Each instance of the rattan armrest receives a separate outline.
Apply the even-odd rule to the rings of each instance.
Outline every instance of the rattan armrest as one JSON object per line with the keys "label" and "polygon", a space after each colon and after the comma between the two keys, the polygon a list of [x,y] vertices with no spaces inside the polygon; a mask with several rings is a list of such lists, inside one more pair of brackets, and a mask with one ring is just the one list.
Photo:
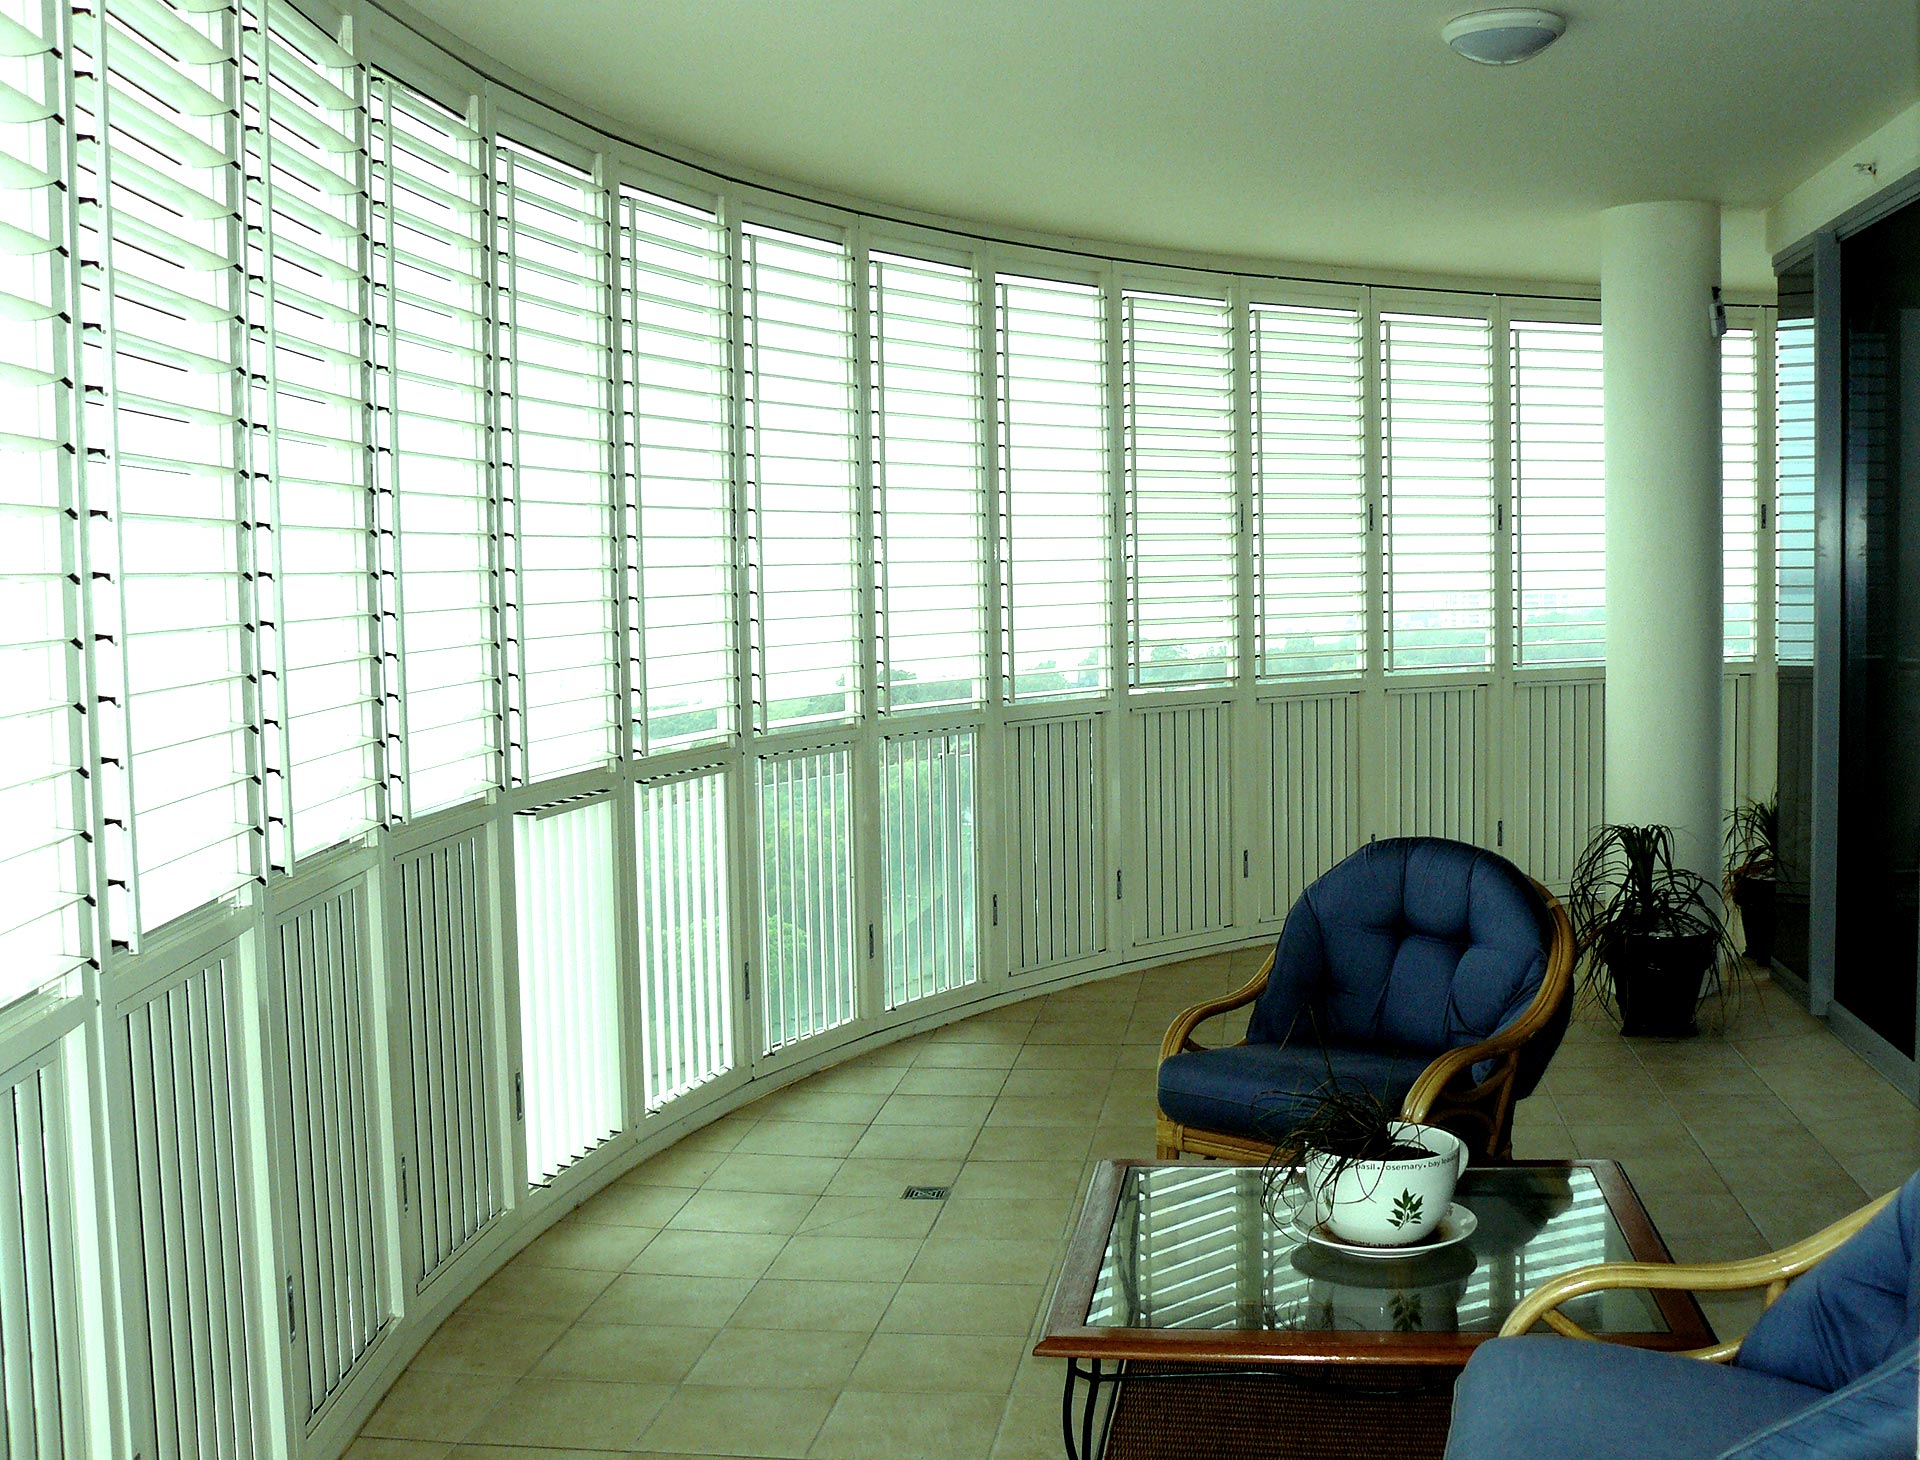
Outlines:
{"label": "rattan armrest", "polygon": [[[1556,1311],[1561,1304],[1591,1292],[1624,1288],[1720,1291],[1765,1288],[1769,1305],[1784,1290],[1788,1281],[1811,1268],[1861,1228],[1894,1198],[1891,1192],[1807,1238],[1789,1246],[1748,1259],[1698,1264],[1627,1262],[1597,1264],[1565,1273],[1542,1284],[1517,1305],[1501,1328],[1502,1337],[1525,1333],[1540,1321],[1567,1337],[1591,1340],[1598,1336]],[[1730,1359],[1739,1349],[1738,1339],[1705,1348],[1685,1351],[1686,1356],[1717,1360]]]}
{"label": "rattan armrest", "polygon": [[1212,1017],[1252,1003],[1265,990],[1274,960],[1274,952],[1270,950],[1268,956],[1257,974],[1241,987],[1219,998],[1190,1007],[1177,1016],[1163,1040],[1160,1057],[1163,1061],[1175,1054],[1201,1049],[1190,1037],[1199,1024]]}

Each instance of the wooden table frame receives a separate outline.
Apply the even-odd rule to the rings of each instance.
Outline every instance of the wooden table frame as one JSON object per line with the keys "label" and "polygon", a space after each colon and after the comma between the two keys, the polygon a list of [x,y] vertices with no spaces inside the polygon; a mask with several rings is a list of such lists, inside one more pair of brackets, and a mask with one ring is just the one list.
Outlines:
{"label": "wooden table frame", "polygon": [[[1125,1160],[1100,1163],[1071,1239],[1035,1355],[1068,1360],[1063,1403],[1063,1431],[1068,1457],[1091,1460],[1095,1413],[1102,1385],[1119,1383],[1129,1360],[1197,1366],[1190,1377],[1222,1372],[1243,1373],[1302,1365],[1330,1367],[1359,1376],[1361,1365],[1431,1366],[1437,1380],[1460,1368],[1490,1333],[1303,1332],[1291,1330],[1153,1330],[1087,1324],[1086,1319],[1109,1245],[1128,1170],[1182,1163]],[[1620,1165],[1611,1160],[1505,1162],[1497,1169],[1588,1170],[1600,1190],[1633,1260],[1666,1263],[1670,1254]],[[1667,1332],[1607,1335],[1608,1339],[1652,1349],[1681,1350],[1709,1345],[1714,1339],[1696,1299],[1686,1291],[1664,1290],[1651,1293]],[[1078,1426],[1074,1419],[1074,1393],[1082,1381],[1089,1386]]]}

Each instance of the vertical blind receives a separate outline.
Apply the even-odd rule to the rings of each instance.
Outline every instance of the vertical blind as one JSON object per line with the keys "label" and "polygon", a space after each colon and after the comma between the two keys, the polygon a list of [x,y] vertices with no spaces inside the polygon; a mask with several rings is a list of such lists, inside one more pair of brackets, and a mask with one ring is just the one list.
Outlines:
{"label": "vertical blind", "polygon": [[874,254],[869,263],[870,361],[879,708],[891,712],[936,706],[982,704],[987,694],[987,592],[985,458],[978,290],[971,270],[886,254]]}
{"label": "vertical blind", "polygon": [[620,199],[625,475],[629,508],[628,553],[633,742],[638,754],[727,738],[735,729],[734,625],[736,620],[732,438],[733,375],[730,342],[730,290],[726,231],[714,213],[651,194],[627,190]]}
{"label": "vertical blind", "polygon": [[1129,292],[1122,297],[1123,403],[1129,604],[1128,667],[1130,684],[1139,688],[1228,683],[1237,677],[1239,511],[1236,486],[1232,316],[1223,301]]}
{"label": "vertical blind", "polygon": [[79,245],[85,271],[88,497],[93,523],[95,660],[101,716],[102,760],[112,769],[102,789],[109,832],[110,921],[121,942],[236,889],[263,871],[255,742],[257,661],[246,629],[257,617],[249,524],[256,520],[248,447],[247,340],[239,58],[241,18],[235,5],[147,3],[74,13]]}
{"label": "vertical blind", "polygon": [[481,138],[463,121],[389,79],[379,78],[373,96],[377,413],[383,484],[391,493],[399,569],[388,581],[389,761],[405,788],[394,812],[412,817],[472,798],[501,782],[497,573],[498,527],[491,468],[491,372],[487,303],[487,178]]}
{"label": "vertical blind", "polygon": [[503,494],[511,503],[507,589],[508,675],[520,779],[530,782],[609,762],[618,754],[620,716],[616,664],[621,652],[615,590],[609,227],[605,192],[593,178],[522,145],[502,143],[495,154],[498,428]]}
{"label": "vertical blind", "polygon": [[378,610],[372,479],[369,355],[367,124],[361,75],[338,47],[277,0],[269,0],[248,75],[248,216],[255,243],[249,265],[255,326],[253,473],[264,507],[259,572],[272,591],[262,610],[263,685],[270,845],[276,867],[367,830],[381,821],[376,633]]}
{"label": "vertical blind", "polygon": [[1780,664],[1809,665],[1813,662],[1814,546],[1814,328],[1812,319],[1782,319],[1777,324],[1775,373],[1777,517],[1775,522],[1776,624],[1774,645]]}
{"label": "vertical blind", "polygon": [[1010,699],[1032,699],[1105,690],[1110,684],[1111,577],[1107,559],[1110,538],[1104,305],[1100,291],[1089,286],[1004,276],[997,283],[997,357],[1000,395],[998,452],[1002,486],[1002,570],[1006,685]]}
{"label": "vertical blind", "polygon": [[75,462],[61,447],[72,438],[71,317],[64,253],[69,248],[60,184],[63,127],[68,126],[54,9],[46,0],[0,0],[0,305],[0,603],[0,671],[11,688],[0,717],[0,876],[10,893],[0,919],[0,1007],[70,970],[89,952],[87,893],[92,884],[85,784],[86,705],[79,637],[70,626],[79,622]]}
{"label": "vertical blind", "polygon": [[1252,432],[1258,615],[1257,674],[1264,680],[1358,674],[1365,665],[1367,609],[1367,505],[1364,437],[1363,340],[1358,310],[1260,304],[1251,310]]}
{"label": "vertical blind", "polygon": [[856,418],[851,261],[842,245],[753,225],[745,230],[741,242],[746,411],[745,453],[752,576],[753,701],[757,729],[769,730],[848,718],[859,712],[859,580],[856,544]]}
{"label": "vertical blind", "polygon": [[1515,661],[1527,665],[1603,664],[1605,655],[1605,502],[1601,338],[1598,325],[1512,322],[1509,332],[1510,426],[1514,535]]}
{"label": "vertical blind", "polygon": [[1485,319],[1391,313],[1381,315],[1381,396],[1385,554],[1387,670],[1472,669],[1491,665],[1493,657],[1494,439],[1491,326]]}
{"label": "vertical blind", "polygon": [[1723,503],[1724,654],[1727,661],[1750,661],[1755,655],[1758,606],[1758,524],[1760,473],[1760,436],[1756,334],[1752,328],[1731,329],[1721,340]]}

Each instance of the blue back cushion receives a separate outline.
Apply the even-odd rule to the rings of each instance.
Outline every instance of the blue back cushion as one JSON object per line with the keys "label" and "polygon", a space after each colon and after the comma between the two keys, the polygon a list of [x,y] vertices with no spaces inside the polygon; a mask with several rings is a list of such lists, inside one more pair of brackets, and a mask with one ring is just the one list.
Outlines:
{"label": "blue back cushion", "polygon": [[1754,1323],[1737,1356],[1737,1364],[1828,1391],[1839,1389],[1873,1370],[1920,1333],[1920,1295],[1916,1281],[1916,1261],[1920,1259],[1920,1173],[1905,1182],[1895,1200],[1838,1249],[1798,1280]]}
{"label": "blue back cushion", "polygon": [[1308,1042],[1314,1035],[1305,1010],[1311,1008],[1323,1038],[1332,1045],[1385,1047],[1430,1055],[1485,1038],[1522,1015],[1544,980],[1553,927],[1546,907],[1524,874],[1504,857],[1466,844],[1437,838],[1396,838],[1369,843],[1318,879],[1298,900],[1283,927],[1269,984],[1256,1003],[1247,1031],[1250,1042]]}

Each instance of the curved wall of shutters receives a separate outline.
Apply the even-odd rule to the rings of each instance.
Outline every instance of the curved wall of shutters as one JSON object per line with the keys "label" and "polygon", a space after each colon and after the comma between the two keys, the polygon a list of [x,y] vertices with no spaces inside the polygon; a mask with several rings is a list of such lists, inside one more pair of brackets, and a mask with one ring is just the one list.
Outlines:
{"label": "curved wall of shutters", "polygon": [[[0,1456],[335,1456],[436,1323],[541,1229],[643,1156],[775,1084],[907,1032],[1070,981],[1270,939],[1304,884],[1372,835],[1440,831],[1500,847],[1555,884],[1602,808],[1604,560],[1597,302],[1518,286],[1410,290],[1046,246],[714,176],[522,97],[363,2],[345,19],[324,0],[0,0],[0,933]],[[1797,685],[1811,654],[1806,338],[1742,309],[1726,345],[1727,794],[1772,786],[1777,653]]]}

